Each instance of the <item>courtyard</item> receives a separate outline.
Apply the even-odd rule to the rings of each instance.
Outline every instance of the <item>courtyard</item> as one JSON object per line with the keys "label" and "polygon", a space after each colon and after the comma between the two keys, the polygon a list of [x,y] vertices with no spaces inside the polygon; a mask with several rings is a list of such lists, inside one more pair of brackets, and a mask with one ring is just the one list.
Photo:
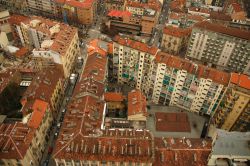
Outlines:
{"label": "courtyard", "polygon": [[[204,124],[209,120],[206,117],[198,115],[198,114],[191,112],[186,111],[181,109],[177,107],[169,106],[154,105],[150,105],[150,107],[148,110],[148,114],[146,128],[152,132],[156,137],[171,137],[175,138],[177,137],[196,138],[200,138],[203,128]],[[178,121],[178,117],[178,116],[175,117],[176,121],[173,122],[173,118],[168,118],[166,118],[171,120],[169,121],[164,121],[167,120],[163,117],[166,115],[162,114],[163,113],[176,113],[177,115],[181,113],[186,113],[181,116],[182,117],[186,117],[184,123],[185,121],[185,126],[183,126],[183,120]],[[158,129],[159,125],[164,126],[164,122],[166,126],[162,128],[166,129],[165,131],[161,130]],[[163,119],[160,123],[156,123],[156,120],[160,121],[159,120],[159,119]],[[168,127],[167,125],[172,125],[172,127]],[[171,116],[169,117],[173,117],[174,114],[173,115],[169,114]],[[179,118],[179,119],[183,119],[184,118]],[[190,125],[190,129],[189,131],[189,127]]]}

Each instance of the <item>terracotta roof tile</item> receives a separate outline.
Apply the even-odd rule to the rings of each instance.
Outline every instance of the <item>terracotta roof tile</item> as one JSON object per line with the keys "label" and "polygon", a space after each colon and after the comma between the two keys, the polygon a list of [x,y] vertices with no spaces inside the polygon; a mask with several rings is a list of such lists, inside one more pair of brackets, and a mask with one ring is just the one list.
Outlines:
{"label": "terracotta roof tile", "polygon": [[176,27],[168,26],[164,28],[163,31],[164,34],[177,37],[181,38],[182,37],[186,37],[190,36],[192,30],[191,28],[187,28],[185,29]]}
{"label": "terracotta roof tile", "polygon": [[190,125],[187,114],[185,113],[169,113],[157,112],[155,115],[156,126],[156,130],[159,131],[176,132],[190,132],[191,130]]}
{"label": "terracotta roof tile", "polygon": [[117,102],[122,101],[126,98],[121,94],[123,93],[111,92],[108,92],[104,93],[104,100],[110,102]]}
{"label": "terracotta roof tile", "polygon": [[157,53],[158,49],[157,47],[152,46],[152,47],[147,45],[147,44],[133,40],[129,39],[126,39],[118,35],[114,37],[113,41],[118,43],[119,44],[129,47],[130,47],[137,50],[148,53],[152,55],[155,55]]}
{"label": "terracotta roof tile", "polygon": [[28,122],[28,126],[36,129],[40,126],[40,124],[42,121],[49,104],[48,103],[38,99],[36,99],[33,104],[32,109],[33,112],[32,113],[30,118]]}
{"label": "terracotta roof tile", "polygon": [[81,1],[77,0],[55,0],[56,3],[66,4],[73,7],[82,8],[90,8],[93,4],[95,1],[93,0],[85,0]]}
{"label": "terracotta roof tile", "polygon": [[250,90],[250,77],[246,75],[242,74],[234,73],[231,74],[231,78],[230,82],[237,85],[237,86]]}
{"label": "terracotta roof tile", "polygon": [[244,11],[240,4],[238,3],[233,3],[230,5],[232,5],[234,12],[239,12]]}
{"label": "terracotta roof tile", "polygon": [[167,53],[159,52],[156,56],[155,61],[159,63],[165,63],[167,66],[181,70],[185,70],[189,73],[196,75],[199,79],[200,78],[210,79],[217,83],[227,86],[229,82],[230,78],[230,74],[213,68],[207,67],[203,65],[198,64],[200,65],[195,64],[192,62],[191,61],[168,54]]}
{"label": "terracotta roof tile", "polygon": [[213,19],[225,21],[231,21],[232,20],[230,15],[227,15],[221,12],[219,12],[211,11],[210,14],[210,18]]}
{"label": "terracotta roof tile", "polygon": [[248,40],[250,40],[250,31],[243,30],[235,28],[226,27],[222,25],[212,23],[205,21],[197,23],[194,26],[198,28],[205,29],[211,31],[212,31],[223,34],[232,36]]}
{"label": "terracotta roof tile", "polygon": [[128,116],[139,114],[143,114],[143,115],[147,116],[147,112],[146,105],[147,104],[145,95],[139,90],[132,90],[132,91],[128,93],[128,113],[127,111]]}
{"label": "terracotta roof tile", "polygon": [[0,138],[1,136],[0,143],[1,147],[0,148],[0,158],[3,159],[23,159],[26,153],[29,148],[33,138],[35,134],[35,129],[30,128],[26,125],[20,122],[16,122],[14,123],[6,124],[4,123],[0,125]]}
{"label": "terracotta roof tile", "polygon": [[207,160],[211,151],[212,147],[212,141],[208,139],[190,138],[155,138],[155,145],[157,149],[155,155],[156,156],[155,161],[152,166],[159,166],[157,165],[166,166],[185,166],[189,165],[196,166],[203,166],[207,165]]}
{"label": "terracotta roof tile", "polygon": [[129,17],[133,14],[128,11],[113,10],[111,10],[108,14],[108,16],[113,17],[125,17],[123,16]]}
{"label": "terracotta roof tile", "polygon": [[22,21],[23,22],[24,22],[30,18],[25,16],[19,15],[13,14],[15,15],[11,15],[9,21],[10,24],[15,25],[20,25]]}
{"label": "terracotta roof tile", "polygon": [[27,47],[23,47],[15,53],[15,56],[21,58],[25,56],[29,53],[29,49]]}

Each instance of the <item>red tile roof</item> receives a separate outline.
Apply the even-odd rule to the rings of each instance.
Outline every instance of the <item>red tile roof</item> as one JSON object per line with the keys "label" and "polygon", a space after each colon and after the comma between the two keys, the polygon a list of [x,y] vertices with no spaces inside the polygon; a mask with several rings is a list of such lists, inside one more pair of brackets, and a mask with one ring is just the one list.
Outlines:
{"label": "red tile roof", "polygon": [[143,115],[147,116],[147,112],[146,105],[147,104],[145,95],[139,90],[132,90],[132,91],[128,93],[128,110],[127,115],[129,116],[139,114],[143,114]]}
{"label": "red tile roof", "polygon": [[40,125],[40,124],[42,121],[49,104],[48,103],[38,99],[36,99],[33,104],[32,109],[33,112],[32,113],[30,118],[28,122],[28,125],[29,127],[37,129]]}
{"label": "red tile roof", "polygon": [[169,113],[157,112],[156,114],[155,112],[156,130],[159,131],[176,132],[190,132],[191,130],[190,125],[187,114],[185,113]]}
{"label": "red tile roof", "polygon": [[144,3],[136,1],[129,1],[131,0],[127,1],[126,6],[131,7],[138,8],[142,8],[147,9],[145,8],[153,9],[160,12],[161,8],[162,5],[161,5],[160,1],[156,0],[149,0],[148,3]]}
{"label": "red tile roof", "polygon": [[65,140],[62,140],[60,135],[56,143],[54,154],[54,158],[59,159],[63,159],[93,161],[104,161],[125,162],[129,161],[132,162],[153,163],[153,156],[154,151],[152,141],[152,137],[150,133],[146,131],[139,131],[126,129],[124,130],[105,130],[99,131],[100,136],[95,137],[81,134],[72,133],[72,139],[66,139],[66,135],[70,135],[68,131],[63,129],[63,133],[65,130]]}
{"label": "red tile roof", "polygon": [[118,43],[118,44],[133,48],[134,49],[154,55],[157,53],[158,49],[157,47],[153,46],[152,47],[147,45],[147,44],[133,40],[129,39],[126,39],[118,35],[114,37],[113,41]]}
{"label": "red tile roof", "polygon": [[[38,16],[33,16],[29,19],[21,22],[29,26],[31,26],[32,21],[37,20],[41,21],[33,27],[32,28],[36,29],[36,30],[44,33],[47,37],[47,39],[49,39],[53,40],[53,41],[52,45],[48,48],[41,48],[41,50],[49,49],[58,53],[63,57],[68,50],[71,43],[73,39],[78,33],[78,31],[76,27],[70,26],[66,24],[55,21]],[[58,26],[59,32],[51,33],[50,28],[54,27],[57,26]]]}
{"label": "red tile roof", "polygon": [[108,102],[116,102],[123,101],[125,98],[126,97],[121,94],[123,93],[111,92],[107,92],[105,93],[104,94],[104,100]]}
{"label": "red tile roof", "polygon": [[125,17],[123,16],[129,17],[133,14],[128,11],[123,11],[115,10],[111,10],[108,14],[108,16],[113,17]]}
{"label": "red tile roof", "polygon": [[234,12],[239,12],[244,11],[240,4],[238,3],[233,3],[230,5],[232,5]]}
{"label": "red tile roof", "polygon": [[76,0],[55,0],[56,3],[65,4],[73,7],[82,8],[90,8],[93,4],[95,1],[96,0],[80,0],[82,1]]}
{"label": "red tile roof", "polygon": [[239,86],[240,87],[250,90],[250,77],[246,75],[242,74],[235,73],[231,73],[231,78],[230,82]]}
{"label": "red tile roof", "polygon": [[219,12],[211,11],[210,14],[210,18],[212,19],[226,21],[231,21],[232,20],[230,15],[227,15],[221,12]]}
{"label": "red tile roof", "polygon": [[[103,56],[106,56],[108,51],[108,49],[106,50],[103,48],[101,48],[100,42],[102,42],[102,41],[98,39],[94,39],[90,41],[87,45],[87,49],[88,55],[92,54],[97,53]],[[109,47],[108,44],[107,45],[106,43],[107,47]]]}
{"label": "red tile roof", "polygon": [[191,28],[187,28],[185,29],[176,27],[168,26],[164,28],[163,31],[164,34],[172,36],[181,38],[182,37],[186,37],[190,36],[192,30]]}
{"label": "red tile roof", "polygon": [[156,138],[155,141],[156,150],[155,157],[156,155],[155,161],[153,164],[153,166],[189,166],[203,166],[207,165],[208,158],[212,148],[212,141],[208,139],[190,138]]}
{"label": "red tile roof", "polygon": [[15,55],[16,57],[21,58],[25,56],[29,53],[29,49],[27,47],[23,47],[15,53]]}
{"label": "red tile roof", "polygon": [[230,78],[230,74],[213,68],[207,67],[203,65],[198,65],[188,60],[162,52],[159,52],[156,56],[155,61],[158,63],[165,63],[167,66],[181,70],[185,70],[189,73],[196,75],[199,79],[200,78],[210,79],[217,83],[227,86],[229,82]]}
{"label": "red tile roof", "polygon": [[212,31],[223,34],[236,37],[248,40],[250,40],[250,31],[243,30],[236,28],[225,27],[225,26],[217,24],[211,23],[207,21],[203,21],[203,22],[196,23],[194,26],[197,28],[206,29],[204,30]]}
{"label": "red tile roof", "polygon": [[106,55],[104,56],[101,55],[97,53],[92,54],[88,55],[85,66],[84,65],[84,70],[81,77],[83,78],[87,77],[91,77],[95,80],[97,81],[104,82],[106,78],[106,73],[107,59]]}
{"label": "red tile roof", "polygon": [[30,18],[25,16],[19,15],[13,14],[15,15],[11,15],[9,21],[10,24],[15,25],[20,25],[22,21],[23,22],[24,22]]}
{"label": "red tile roof", "polygon": [[35,135],[35,129],[30,128],[26,125],[20,122],[14,122],[16,123],[12,123],[6,124],[4,123],[0,125],[0,146],[0,158],[3,159],[23,159],[26,153],[29,148],[33,138]]}
{"label": "red tile roof", "polygon": [[30,85],[24,93],[22,97],[23,102],[24,101],[27,100],[27,101],[31,100],[40,99],[50,104],[51,104],[51,98],[57,85],[60,80],[62,84],[64,81],[64,76],[63,72],[62,65],[56,64],[53,65],[55,66],[48,67],[37,73],[36,72],[36,76],[33,79]]}

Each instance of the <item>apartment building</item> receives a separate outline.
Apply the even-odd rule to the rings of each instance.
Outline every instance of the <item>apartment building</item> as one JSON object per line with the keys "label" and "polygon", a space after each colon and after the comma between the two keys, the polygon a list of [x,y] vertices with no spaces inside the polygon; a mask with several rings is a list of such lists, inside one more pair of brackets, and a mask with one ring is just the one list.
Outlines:
{"label": "apartment building", "polygon": [[152,71],[148,73],[148,78],[145,84],[145,88],[143,90],[148,98],[152,100],[154,103],[166,105],[173,105],[190,111],[209,115],[215,111],[221,99],[230,78],[230,74],[214,69],[205,66],[194,64],[193,62],[174,56],[167,54],[168,53],[159,52],[150,66],[150,71]]}
{"label": "apartment building", "polygon": [[24,43],[22,44],[34,47],[33,54],[34,57],[42,57],[50,59],[56,63],[61,64],[63,67],[65,77],[68,77],[73,70],[75,62],[77,55],[79,55],[80,51],[79,45],[79,41],[77,29],[68,25],[47,19],[40,17],[36,16],[32,16],[30,19],[20,23],[22,24],[19,31],[18,29],[18,34]]}
{"label": "apartment building", "polygon": [[144,85],[143,83],[147,78],[150,71],[150,65],[154,58],[158,50],[158,48],[153,46],[151,47],[144,43],[126,38],[124,38],[121,36],[117,36],[112,40],[114,41],[113,46],[113,72],[117,74],[118,82],[121,83],[125,83],[137,89],[141,89]]}
{"label": "apartment building", "polygon": [[9,21],[9,23],[11,27],[13,38],[15,41],[19,40],[24,46],[24,42],[23,35],[20,36],[19,34],[22,34],[21,29],[21,22],[24,22],[30,18],[22,15],[17,15],[13,14],[15,15],[11,15]]}
{"label": "apartment building", "polygon": [[210,16],[210,10],[207,8],[200,7],[202,8],[194,7],[189,7],[188,9],[188,13],[192,15],[198,15],[203,16],[207,18]]}
{"label": "apartment building", "polygon": [[9,9],[11,12],[16,11],[18,11],[16,10],[23,12],[21,11],[26,11],[27,7],[27,2],[23,0],[0,0],[0,4]]}
{"label": "apartment building", "polygon": [[55,0],[56,5],[57,7],[58,15],[62,17],[64,20],[64,22],[73,23],[77,23],[86,25],[90,25],[94,23],[96,16],[97,4],[96,0]]}
{"label": "apartment building", "polygon": [[207,165],[207,159],[209,155],[212,150],[212,141],[209,139],[205,139],[185,138],[186,137],[180,138],[169,138],[164,137],[160,138],[155,138],[155,146],[159,147],[155,150],[155,160],[153,164],[153,166],[166,166],[181,165],[185,166],[190,165],[196,166],[200,165],[204,166]]}
{"label": "apartment building", "polygon": [[250,45],[249,41],[250,37],[250,32],[238,29],[231,28],[222,26],[222,25],[210,23],[210,22],[205,21],[196,24],[192,30],[192,33],[190,39],[186,56],[191,59],[198,60],[208,64],[215,65],[219,68],[222,68],[228,71],[243,72],[250,75]]}
{"label": "apartment building", "polygon": [[163,51],[174,55],[178,54],[182,51],[184,51],[187,46],[190,34],[191,35],[192,30],[189,28],[184,29],[176,27],[168,26],[163,29],[163,35],[161,43],[161,47]]}
{"label": "apartment building", "polygon": [[56,9],[55,2],[51,0],[26,0],[27,6],[28,11],[32,12],[34,14],[47,16],[48,18],[48,16],[53,17],[56,15]]}
{"label": "apartment building", "polygon": [[21,86],[26,88],[21,100],[22,108],[19,110],[22,114],[22,118],[19,120],[11,120],[5,121],[0,124],[0,134],[3,139],[0,140],[1,147],[0,148],[0,165],[39,165],[47,143],[49,130],[51,126],[53,119],[54,110],[54,106],[61,94],[59,87],[61,83],[63,77],[63,73],[62,68],[56,67],[51,67],[44,70],[40,73],[33,74],[27,73],[26,74],[21,71],[21,77],[18,82]]}
{"label": "apartment building", "polygon": [[123,11],[125,8],[126,4],[126,0],[105,0],[105,10],[108,12],[112,10],[118,10]]}
{"label": "apartment building", "polygon": [[146,106],[147,104],[145,95],[139,90],[138,89],[136,90],[132,90],[132,91],[128,93],[128,100],[127,119],[131,122],[134,129],[144,129],[146,126],[147,116],[148,116],[147,112],[147,108]]}
{"label": "apartment building", "polygon": [[22,97],[21,101],[22,105],[24,105],[31,100],[39,99],[44,101],[48,103],[49,104],[51,113],[54,119],[58,114],[58,113],[60,106],[61,101],[64,95],[65,85],[65,80],[63,72],[62,65],[57,64],[53,64],[55,65],[46,68],[37,73],[36,72],[36,77],[35,77],[27,88]]}
{"label": "apartment building", "polygon": [[218,108],[217,113],[213,116],[212,123],[213,123],[219,128],[229,131],[239,131],[243,132],[245,131],[249,131],[250,121],[249,117],[250,111],[249,107],[250,99],[250,80],[248,76],[242,74],[232,73],[230,82],[225,95],[222,100]]}
{"label": "apartment building", "polygon": [[136,35],[145,35],[147,36],[152,34],[154,29],[154,28],[158,22],[158,20],[161,10],[161,5],[159,1],[153,1],[155,2],[148,1],[147,3],[135,1],[128,1],[126,4],[125,11],[115,10],[111,10],[108,14],[108,22],[106,23],[108,26],[118,30],[120,32],[128,33]]}
{"label": "apartment building", "polygon": [[250,155],[249,157],[250,150],[247,146],[249,142],[250,136],[249,137],[250,132],[228,132],[224,130],[216,129],[215,133],[212,136],[212,151],[210,155],[209,156],[207,165],[209,166],[220,165],[228,165],[228,163],[232,165],[249,165],[250,159]]}
{"label": "apartment building", "polygon": [[[2,43],[0,47],[2,48],[6,47],[9,43],[9,42],[13,40],[13,38],[11,28],[9,21],[10,17],[9,11],[4,9],[0,8],[0,32],[2,37],[1,38]],[[2,42],[3,38],[5,38],[5,41],[3,41]]]}
{"label": "apartment building", "polygon": [[200,22],[206,19],[204,18],[206,17],[204,17],[200,15],[192,15],[184,13],[172,12],[168,15],[168,21],[166,23],[167,26],[172,26],[176,27],[185,28],[192,27],[195,23]]}

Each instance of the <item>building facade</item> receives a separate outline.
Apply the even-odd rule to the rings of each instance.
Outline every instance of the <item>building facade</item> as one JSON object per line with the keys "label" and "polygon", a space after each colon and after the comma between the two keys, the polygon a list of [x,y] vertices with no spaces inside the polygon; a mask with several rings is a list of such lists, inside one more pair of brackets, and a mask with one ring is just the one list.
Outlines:
{"label": "building facade", "polygon": [[22,107],[19,111],[21,112],[22,116],[18,121],[16,119],[12,120],[5,121],[0,124],[0,134],[3,139],[0,140],[1,145],[0,152],[0,164],[5,166],[10,165],[18,166],[19,165],[39,165],[49,138],[49,133],[51,125],[53,120],[53,116],[56,112],[55,104],[60,104],[57,100],[61,98],[62,93],[60,89],[64,77],[62,67],[57,68],[58,67],[51,67],[44,70],[39,73],[25,73],[21,70],[21,77],[19,80],[18,85],[26,88],[21,100]]}
{"label": "building facade", "polygon": [[215,111],[222,97],[226,87],[230,78],[230,74],[200,65],[194,64],[190,61],[161,52],[159,52],[151,65],[151,67],[147,82],[144,91],[149,99],[151,99],[154,103],[166,105],[173,105],[190,111],[209,115]]}
{"label": "building facade", "polygon": [[48,17],[52,17],[56,15],[56,9],[55,2],[50,0],[26,0],[27,6],[28,11],[32,12],[34,14],[43,15]]}
{"label": "building facade", "polygon": [[159,16],[161,12],[161,5],[159,1],[155,1],[153,2],[149,1],[146,3],[147,2],[131,1],[127,1],[124,11],[118,10],[111,10],[108,14],[108,21],[106,24],[110,27],[117,29],[119,32],[128,33],[136,35],[145,35],[147,36],[152,34],[156,25],[157,25]]}
{"label": "building facade", "polygon": [[79,45],[79,41],[77,29],[69,26],[65,24],[49,20],[41,17],[33,16],[32,18],[21,23],[20,31],[17,32],[22,41],[23,38],[24,45],[27,45],[34,49],[33,52],[34,57],[42,57],[50,59],[56,63],[62,64],[64,72],[65,77],[68,77],[73,70],[76,58],[80,51]]}
{"label": "building facade", "polygon": [[198,60],[209,64],[218,66],[218,68],[222,68],[228,71],[243,72],[249,75],[250,67],[250,44],[249,40],[250,32],[242,30],[232,28],[228,28],[221,25],[218,25],[207,22],[202,22],[194,26],[196,27],[193,28],[188,47],[187,53],[187,57],[191,59]]}
{"label": "building facade", "polygon": [[69,23],[73,23],[71,24],[77,23],[79,24],[90,25],[94,23],[96,16],[97,4],[96,0],[85,0],[81,1],[75,0],[55,0],[57,11],[59,16],[63,18],[64,22]]}
{"label": "building facade", "polygon": [[208,161],[207,165],[209,166],[220,165],[245,165],[243,166],[249,165],[250,160],[250,156],[248,155],[250,151],[247,145],[248,145],[250,137],[249,135],[250,133],[248,132],[229,132],[224,130],[216,129],[212,136],[212,149],[211,153],[208,158]]}
{"label": "building facade", "polygon": [[161,47],[163,51],[174,55],[178,54],[186,48],[188,43],[189,37],[191,33],[191,29],[185,29],[168,26],[163,29],[163,35],[161,43]]}
{"label": "building facade", "polygon": [[127,0],[105,0],[105,10],[108,12],[112,10],[118,10],[123,11],[125,9],[126,1]]}
{"label": "building facade", "polygon": [[245,75],[242,74],[232,73],[231,80],[226,92],[226,93],[218,108],[217,113],[213,116],[212,123],[213,123],[219,128],[229,131],[243,131],[241,132],[249,131],[250,123],[249,115],[250,113],[249,102],[250,104],[250,89],[249,85],[250,85],[249,77]]}
{"label": "building facade", "polygon": [[113,51],[113,72],[117,74],[117,78],[119,83],[124,83],[128,84],[133,87],[136,87],[136,89],[141,89],[142,86],[144,86],[143,82],[145,81],[150,70],[150,65],[154,58],[158,50],[156,47],[151,47],[147,45],[147,44],[121,37],[122,36],[117,36],[114,38]]}

